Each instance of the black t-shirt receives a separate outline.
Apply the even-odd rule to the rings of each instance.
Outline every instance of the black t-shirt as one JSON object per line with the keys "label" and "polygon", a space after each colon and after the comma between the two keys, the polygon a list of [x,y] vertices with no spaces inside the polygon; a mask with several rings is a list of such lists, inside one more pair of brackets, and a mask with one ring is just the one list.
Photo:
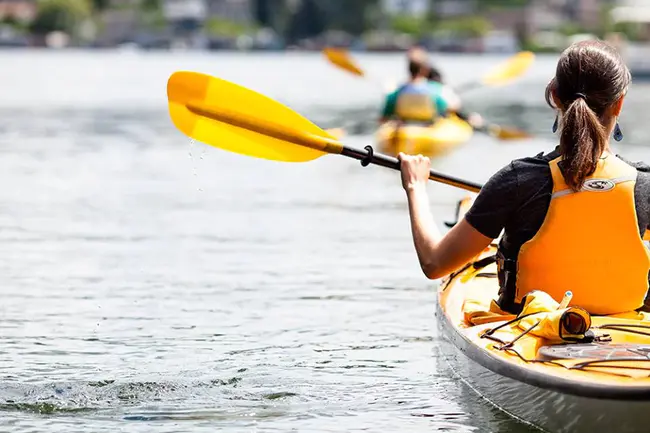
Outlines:
{"label": "black t-shirt", "polygon": [[[500,243],[500,250],[508,257],[516,257],[521,246],[535,235],[543,223],[550,203],[553,187],[552,177],[549,162],[560,155],[557,149],[545,155],[541,153],[533,157],[516,159],[493,175],[479,193],[473,205],[465,217],[469,224],[485,236],[496,239],[503,229],[504,233]],[[635,204],[639,227],[639,231],[642,236],[650,224],[650,166],[642,162],[631,162],[618,155],[616,156],[637,169],[638,174],[635,189]]]}

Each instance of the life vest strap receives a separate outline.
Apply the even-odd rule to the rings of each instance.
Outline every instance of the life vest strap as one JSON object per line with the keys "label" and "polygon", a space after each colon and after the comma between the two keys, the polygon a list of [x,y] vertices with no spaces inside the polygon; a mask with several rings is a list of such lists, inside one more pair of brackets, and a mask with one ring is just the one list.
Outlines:
{"label": "life vest strap", "polygon": [[[624,183],[622,182],[636,181],[637,175],[631,175],[629,176],[623,176],[611,179],[589,179],[579,192],[595,191],[598,192],[605,192],[612,189],[617,184]],[[576,191],[569,189],[563,189],[552,194],[552,199],[576,193]]]}

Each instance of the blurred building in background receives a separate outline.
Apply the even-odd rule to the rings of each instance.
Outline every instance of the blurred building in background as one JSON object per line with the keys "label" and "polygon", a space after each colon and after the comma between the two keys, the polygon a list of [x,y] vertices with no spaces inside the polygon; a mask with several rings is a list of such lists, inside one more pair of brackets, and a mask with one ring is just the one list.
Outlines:
{"label": "blurred building in background", "polygon": [[0,2],[0,20],[30,21],[34,19],[38,8],[36,2],[32,0],[7,0]]}
{"label": "blurred building in background", "polygon": [[616,45],[623,55],[632,73],[634,79],[650,79],[650,0],[622,0],[617,2],[615,7],[610,10],[610,18],[616,31],[612,32],[608,34],[608,40],[612,43]]}
{"label": "blurred building in background", "polygon": [[0,1],[0,46],[27,46],[29,42],[23,31],[17,28],[21,24],[33,21],[36,16],[38,7],[36,1],[22,0],[14,0],[12,1]]}
{"label": "blurred building in background", "polygon": [[208,14],[211,16],[216,16],[221,17],[226,20],[243,23],[252,23],[254,20],[254,8],[252,0],[207,0]]}

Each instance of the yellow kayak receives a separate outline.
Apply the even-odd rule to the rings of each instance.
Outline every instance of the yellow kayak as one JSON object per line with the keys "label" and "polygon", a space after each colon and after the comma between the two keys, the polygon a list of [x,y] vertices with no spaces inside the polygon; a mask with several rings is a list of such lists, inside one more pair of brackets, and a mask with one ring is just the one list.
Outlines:
{"label": "yellow kayak", "polygon": [[[650,314],[634,312],[613,316],[591,316],[577,306],[558,302],[549,297],[552,308],[524,317],[525,310],[518,316],[505,314],[492,304],[498,293],[497,267],[492,258],[497,251],[494,243],[461,270],[444,278],[439,288],[436,316],[442,338],[440,344],[441,356],[451,368],[471,389],[509,414],[548,432],[590,433],[595,432],[644,432],[649,430],[647,417],[650,412]],[[572,342],[565,336],[555,338],[568,310],[579,312],[572,319],[586,316],[580,324],[582,337]],[[472,199],[466,199],[459,205],[459,218],[467,210]],[[545,293],[540,292],[535,295],[543,300]]]}
{"label": "yellow kayak", "polygon": [[376,138],[377,144],[382,151],[395,155],[400,152],[415,154],[421,154],[429,156],[437,156],[447,152],[470,140],[473,135],[473,128],[466,122],[454,115],[439,119],[432,125],[402,124],[392,121],[381,125],[376,132]]}

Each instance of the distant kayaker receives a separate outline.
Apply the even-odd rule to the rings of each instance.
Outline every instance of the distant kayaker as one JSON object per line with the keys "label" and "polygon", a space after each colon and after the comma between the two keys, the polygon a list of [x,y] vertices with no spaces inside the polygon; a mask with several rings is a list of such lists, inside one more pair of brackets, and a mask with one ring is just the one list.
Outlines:
{"label": "distant kayaker", "polygon": [[557,113],[553,131],[559,131],[559,144],[552,152],[514,160],[490,178],[463,219],[444,235],[440,234],[429,209],[426,187],[429,175],[430,160],[420,155],[411,156],[400,153],[402,182],[407,194],[413,239],[421,267],[427,277],[435,279],[455,271],[470,261],[503,232],[496,257],[500,289],[497,304],[504,312],[519,313],[525,295],[535,290],[543,290],[559,302],[568,289],[573,293],[572,305],[579,306],[594,314],[616,314],[642,308],[648,289],[650,257],[642,239],[650,223],[650,166],[643,163],[632,163],[612,153],[609,144],[610,134],[619,142],[623,137],[618,120],[631,79],[629,70],[615,49],[604,42],[591,40],[574,44],[561,53],[554,77],[546,88],[546,101]]}
{"label": "distant kayaker", "polygon": [[481,128],[484,124],[484,120],[480,114],[476,113],[465,113],[462,109],[461,99],[454,90],[443,82],[442,76],[438,69],[431,65],[429,65],[429,71],[427,79],[435,86],[440,86],[435,90],[440,93],[447,106],[449,112],[454,112],[457,116],[466,121],[475,128]]}
{"label": "distant kayaker", "polygon": [[388,95],[387,94],[380,119],[382,123],[391,120],[398,119],[407,122],[411,121],[418,122],[432,122],[439,116],[446,114],[448,106],[442,95],[442,84],[428,81],[429,69],[425,52],[420,49],[413,49],[408,55],[409,81]]}

